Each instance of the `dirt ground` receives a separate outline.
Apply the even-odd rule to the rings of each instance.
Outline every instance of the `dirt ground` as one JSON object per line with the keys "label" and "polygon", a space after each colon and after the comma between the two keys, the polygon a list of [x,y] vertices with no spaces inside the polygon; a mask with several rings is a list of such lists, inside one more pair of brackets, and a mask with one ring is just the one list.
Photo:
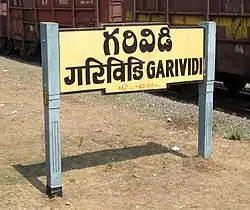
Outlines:
{"label": "dirt ground", "polygon": [[[195,123],[176,124],[174,119],[169,123],[155,119],[149,114],[135,112],[131,104],[114,103],[115,97],[111,96],[103,96],[99,93],[89,93],[65,96],[61,96],[61,135],[63,174],[63,198],[55,198],[50,200],[45,193],[44,136],[42,88],[42,76],[40,67],[23,64],[0,57],[0,161],[0,209],[99,209],[192,209],[250,209],[250,141],[230,141],[215,133],[213,141],[213,157],[205,160],[197,157],[197,128]],[[173,146],[177,146],[181,149],[178,153],[170,150]]]}

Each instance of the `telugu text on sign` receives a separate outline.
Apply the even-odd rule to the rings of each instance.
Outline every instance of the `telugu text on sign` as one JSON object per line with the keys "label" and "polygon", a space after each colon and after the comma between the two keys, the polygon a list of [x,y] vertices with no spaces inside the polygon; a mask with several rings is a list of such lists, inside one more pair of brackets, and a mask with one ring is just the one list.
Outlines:
{"label": "telugu text on sign", "polygon": [[162,24],[149,25],[113,25],[105,26],[101,29],[65,30],[59,32],[60,48],[60,87],[61,93],[66,93],[96,90],[103,90],[107,93],[113,93],[137,91],[143,90],[164,89],[167,84],[183,82],[191,82],[202,81],[204,78],[204,30],[202,27],[190,28],[185,27],[175,28],[170,28],[166,25]]}

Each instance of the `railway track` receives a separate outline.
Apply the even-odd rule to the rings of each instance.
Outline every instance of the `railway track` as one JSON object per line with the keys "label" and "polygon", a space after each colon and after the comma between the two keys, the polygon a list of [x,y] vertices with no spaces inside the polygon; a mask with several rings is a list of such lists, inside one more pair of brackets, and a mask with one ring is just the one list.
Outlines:
{"label": "railway track", "polygon": [[245,89],[246,90],[236,93],[231,93],[223,88],[219,88],[221,87],[215,89],[215,96],[214,103],[215,107],[222,109],[227,112],[232,113],[230,114],[235,114],[242,117],[250,118],[250,94],[249,90]]}
{"label": "railway track", "polygon": [[[215,84],[214,97],[214,108],[215,110],[219,110],[225,112],[229,114],[236,115],[241,117],[250,118],[250,90],[247,88],[240,92],[234,93],[230,92],[221,84],[216,82]],[[160,97],[167,97],[170,99],[180,101],[186,103],[192,103],[198,105],[198,96],[194,94],[188,94],[188,90],[182,92],[180,88],[176,87],[178,88],[171,88],[166,91],[156,92],[158,93],[152,93]],[[191,89],[194,90],[194,88]]]}

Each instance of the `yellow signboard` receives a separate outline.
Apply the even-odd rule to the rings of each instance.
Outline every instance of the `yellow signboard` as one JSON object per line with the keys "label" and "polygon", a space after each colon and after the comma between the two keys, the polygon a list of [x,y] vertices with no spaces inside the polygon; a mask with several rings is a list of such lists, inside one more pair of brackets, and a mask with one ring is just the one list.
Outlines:
{"label": "yellow signboard", "polygon": [[201,27],[186,27],[170,28],[166,25],[162,23],[160,24],[145,24],[123,25],[107,25],[102,28],[71,30],[62,30],[59,32],[60,56],[60,89],[61,93],[67,93],[96,90],[104,90],[105,93],[115,93],[159,89],[165,89],[169,83],[190,82],[196,82],[204,80],[204,29]]}

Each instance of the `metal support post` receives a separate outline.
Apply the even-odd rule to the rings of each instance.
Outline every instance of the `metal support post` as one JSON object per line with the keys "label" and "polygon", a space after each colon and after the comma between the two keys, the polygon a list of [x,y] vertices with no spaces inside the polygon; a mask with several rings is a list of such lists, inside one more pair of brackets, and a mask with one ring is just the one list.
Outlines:
{"label": "metal support post", "polygon": [[51,197],[58,196],[62,197],[61,164],[60,132],[60,96],[59,59],[59,28],[57,23],[41,23],[40,27],[41,41],[42,64],[43,78],[44,109],[45,131],[45,138],[46,160],[47,181],[46,188],[46,193]]}
{"label": "metal support post", "polygon": [[208,157],[212,155],[212,131],[213,109],[213,94],[214,90],[215,70],[216,43],[216,22],[202,22],[201,24],[205,29],[205,65],[204,63],[205,77],[204,81],[199,87],[199,125],[198,132],[199,130],[198,139],[198,155],[204,157]]}

